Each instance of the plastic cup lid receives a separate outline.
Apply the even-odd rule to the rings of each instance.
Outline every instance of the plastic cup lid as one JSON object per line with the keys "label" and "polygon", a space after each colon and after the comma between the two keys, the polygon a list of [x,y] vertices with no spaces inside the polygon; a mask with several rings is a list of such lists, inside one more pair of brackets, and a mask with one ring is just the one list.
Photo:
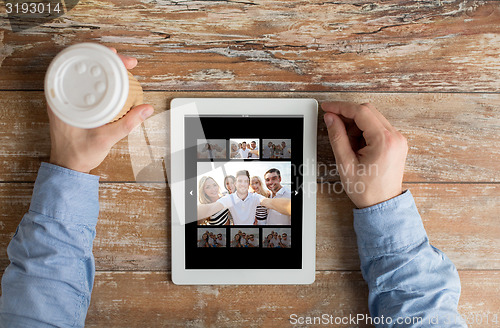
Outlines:
{"label": "plastic cup lid", "polygon": [[113,51],[102,45],[94,43],[81,43],[69,47],[60,52],[50,64],[45,77],[45,94],[48,104],[54,113],[62,120],[71,125],[82,128],[94,128],[110,122],[120,111],[124,105],[127,98],[129,89],[128,74],[126,69],[120,58]]}

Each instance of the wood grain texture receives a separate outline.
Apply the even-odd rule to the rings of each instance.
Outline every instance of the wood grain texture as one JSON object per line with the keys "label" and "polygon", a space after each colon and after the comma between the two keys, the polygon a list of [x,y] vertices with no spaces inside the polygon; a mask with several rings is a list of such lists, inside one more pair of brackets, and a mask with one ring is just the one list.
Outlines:
{"label": "wood grain texture", "polygon": [[498,92],[500,87],[498,54],[500,50],[500,4],[496,1],[387,1],[381,2],[351,1],[335,2],[319,0],[311,1],[147,1],[80,1],[70,12],[55,20],[19,33],[13,33],[3,7],[0,22],[0,90],[41,90],[46,69],[52,59],[59,51],[72,44],[90,41],[112,46],[122,52],[139,58],[140,64],[133,72],[148,90],[208,90],[331,91],[459,91]]}
{"label": "wood grain texture", "polygon": [[[100,187],[100,213],[94,247],[97,270],[137,270],[141,271],[170,270],[170,198],[169,189],[163,184],[102,183]],[[496,184],[467,185],[461,184],[412,184],[404,186],[410,188],[420,212],[431,243],[446,253],[458,269],[500,270],[500,258],[497,251],[500,247],[500,223],[498,219],[498,209],[500,202],[500,186]],[[317,270],[359,270],[359,261],[353,224],[352,211],[353,206],[344,194],[337,194],[332,184],[318,184],[317,204],[317,221],[316,266]],[[5,250],[23,215],[28,210],[33,184],[3,183],[0,187],[0,208],[5,209],[0,214],[0,264],[3,269],[8,262]]]}
{"label": "wood grain texture", "polygon": [[[361,314],[368,315],[367,298],[367,287],[359,272],[340,272],[325,271],[316,273],[316,282],[310,285],[276,286],[177,286],[171,283],[170,276],[167,272],[97,272],[92,299],[86,322],[86,327],[218,327],[292,327],[289,320],[291,313],[300,316],[319,316],[326,314],[338,317]],[[489,271],[460,271],[462,294],[459,304],[459,312],[468,322],[470,327],[497,327],[495,323],[486,324],[486,315],[491,319],[495,313],[499,317],[500,301],[497,295],[500,291],[500,273]],[[332,325],[332,327],[372,327],[365,324],[355,325]],[[480,322],[472,317],[482,317],[484,321]],[[310,327],[313,325],[296,325],[293,327]]]}
{"label": "wood grain texture", "polygon": [[[381,93],[271,93],[201,92],[192,93],[146,92],[145,101],[154,105],[156,114],[145,122],[144,127],[135,131],[132,135],[115,145],[107,158],[92,174],[101,175],[101,181],[165,181],[162,165],[152,167],[150,174],[137,168],[146,168],[151,161],[150,153],[156,161],[165,158],[167,167],[169,162],[169,129],[168,110],[171,99],[177,97],[310,97],[322,102],[332,100],[341,100],[357,102],[371,102],[408,138],[409,148],[404,180],[409,182],[499,182],[500,134],[500,112],[496,109],[500,107],[500,95],[492,94],[403,94]],[[50,140],[43,96],[41,92],[13,92],[0,92],[4,105],[0,109],[0,163],[3,168],[0,172],[0,181],[34,181],[41,161],[48,161],[50,152]],[[320,181],[338,180],[333,162],[335,162],[320,109],[318,125],[318,177]],[[144,136],[145,130],[147,135],[148,145]]]}
{"label": "wood grain texture", "polygon": [[311,285],[271,286],[177,286],[172,283],[170,275],[166,272],[99,272],[96,277],[92,299],[86,322],[86,327],[141,327],[145,326],[152,327],[289,327],[288,318],[293,312],[299,315],[319,315],[324,312],[334,315],[341,315],[351,313],[368,313],[367,304],[367,288],[360,273],[340,272],[322,272],[317,274],[316,282]]}

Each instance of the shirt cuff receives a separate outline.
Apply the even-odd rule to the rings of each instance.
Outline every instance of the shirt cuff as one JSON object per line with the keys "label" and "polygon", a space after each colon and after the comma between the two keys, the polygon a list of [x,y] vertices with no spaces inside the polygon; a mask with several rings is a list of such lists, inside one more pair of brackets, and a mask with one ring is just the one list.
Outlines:
{"label": "shirt cuff", "polygon": [[357,237],[358,250],[361,257],[377,257],[400,252],[413,246],[419,245],[428,239],[420,216],[417,209],[411,192],[408,190],[398,196],[382,203],[366,208],[353,210],[354,214],[354,227]]}
{"label": "shirt cuff", "polygon": [[[99,184],[99,176],[92,175],[75,171],[52,164],[43,162],[40,167],[34,187],[30,210],[55,219],[59,221],[67,221],[72,223],[87,224],[96,224],[99,211],[99,196],[98,192]],[[79,222],[70,222],[77,220]]]}

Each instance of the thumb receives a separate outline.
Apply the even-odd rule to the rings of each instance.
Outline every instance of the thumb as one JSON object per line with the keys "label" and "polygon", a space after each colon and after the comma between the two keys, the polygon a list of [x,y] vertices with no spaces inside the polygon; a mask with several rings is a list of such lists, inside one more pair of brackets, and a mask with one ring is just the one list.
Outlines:
{"label": "thumb", "polygon": [[101,127],[102,129],[101,133],[108,136],[114,144],[116,143],[125,137],[135,128],[141,124],[144,120],[152,115],[154,111],[154,109],[151,105],[147,104],[143,104],[133,108],[124,116],[117,121],[106,125]]}
{"label": "thumb", "polygon": [[327,127],[330,143],[336,159],[337,165],[342,165],[346,167],[357,161],[356,156],[350,144],[344,124],[340,117],[333,113],[326,113],[324,116],[324,120]]}

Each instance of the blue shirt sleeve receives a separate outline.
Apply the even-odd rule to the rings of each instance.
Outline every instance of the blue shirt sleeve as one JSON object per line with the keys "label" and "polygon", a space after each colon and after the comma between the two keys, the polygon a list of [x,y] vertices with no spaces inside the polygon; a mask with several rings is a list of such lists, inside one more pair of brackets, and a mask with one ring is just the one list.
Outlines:
{"label": "blue shirt sleeve", "polygon": [[43,162],[38,173],[29,210],[24,216],[7,250],[10,262],[2,278],[2,295],[0,299],[0,327],[83,327],[90,300],[95,271],[92,248],[99,209],[98,197],[99,177],[78,172]]}
{"label": "blue shirt sleeve", "polygon": [[369,287],[369,308],[372,318],[385,319],[384,324],[376,324],[377,327],[467,327],[457,310],[461,288],[458,273],[453,263],[444,253],[429,244],[428,238],[410,191],[407,191],[397,197],[371,207],[354,210],[354,226],[356,233],[362,273]]}

